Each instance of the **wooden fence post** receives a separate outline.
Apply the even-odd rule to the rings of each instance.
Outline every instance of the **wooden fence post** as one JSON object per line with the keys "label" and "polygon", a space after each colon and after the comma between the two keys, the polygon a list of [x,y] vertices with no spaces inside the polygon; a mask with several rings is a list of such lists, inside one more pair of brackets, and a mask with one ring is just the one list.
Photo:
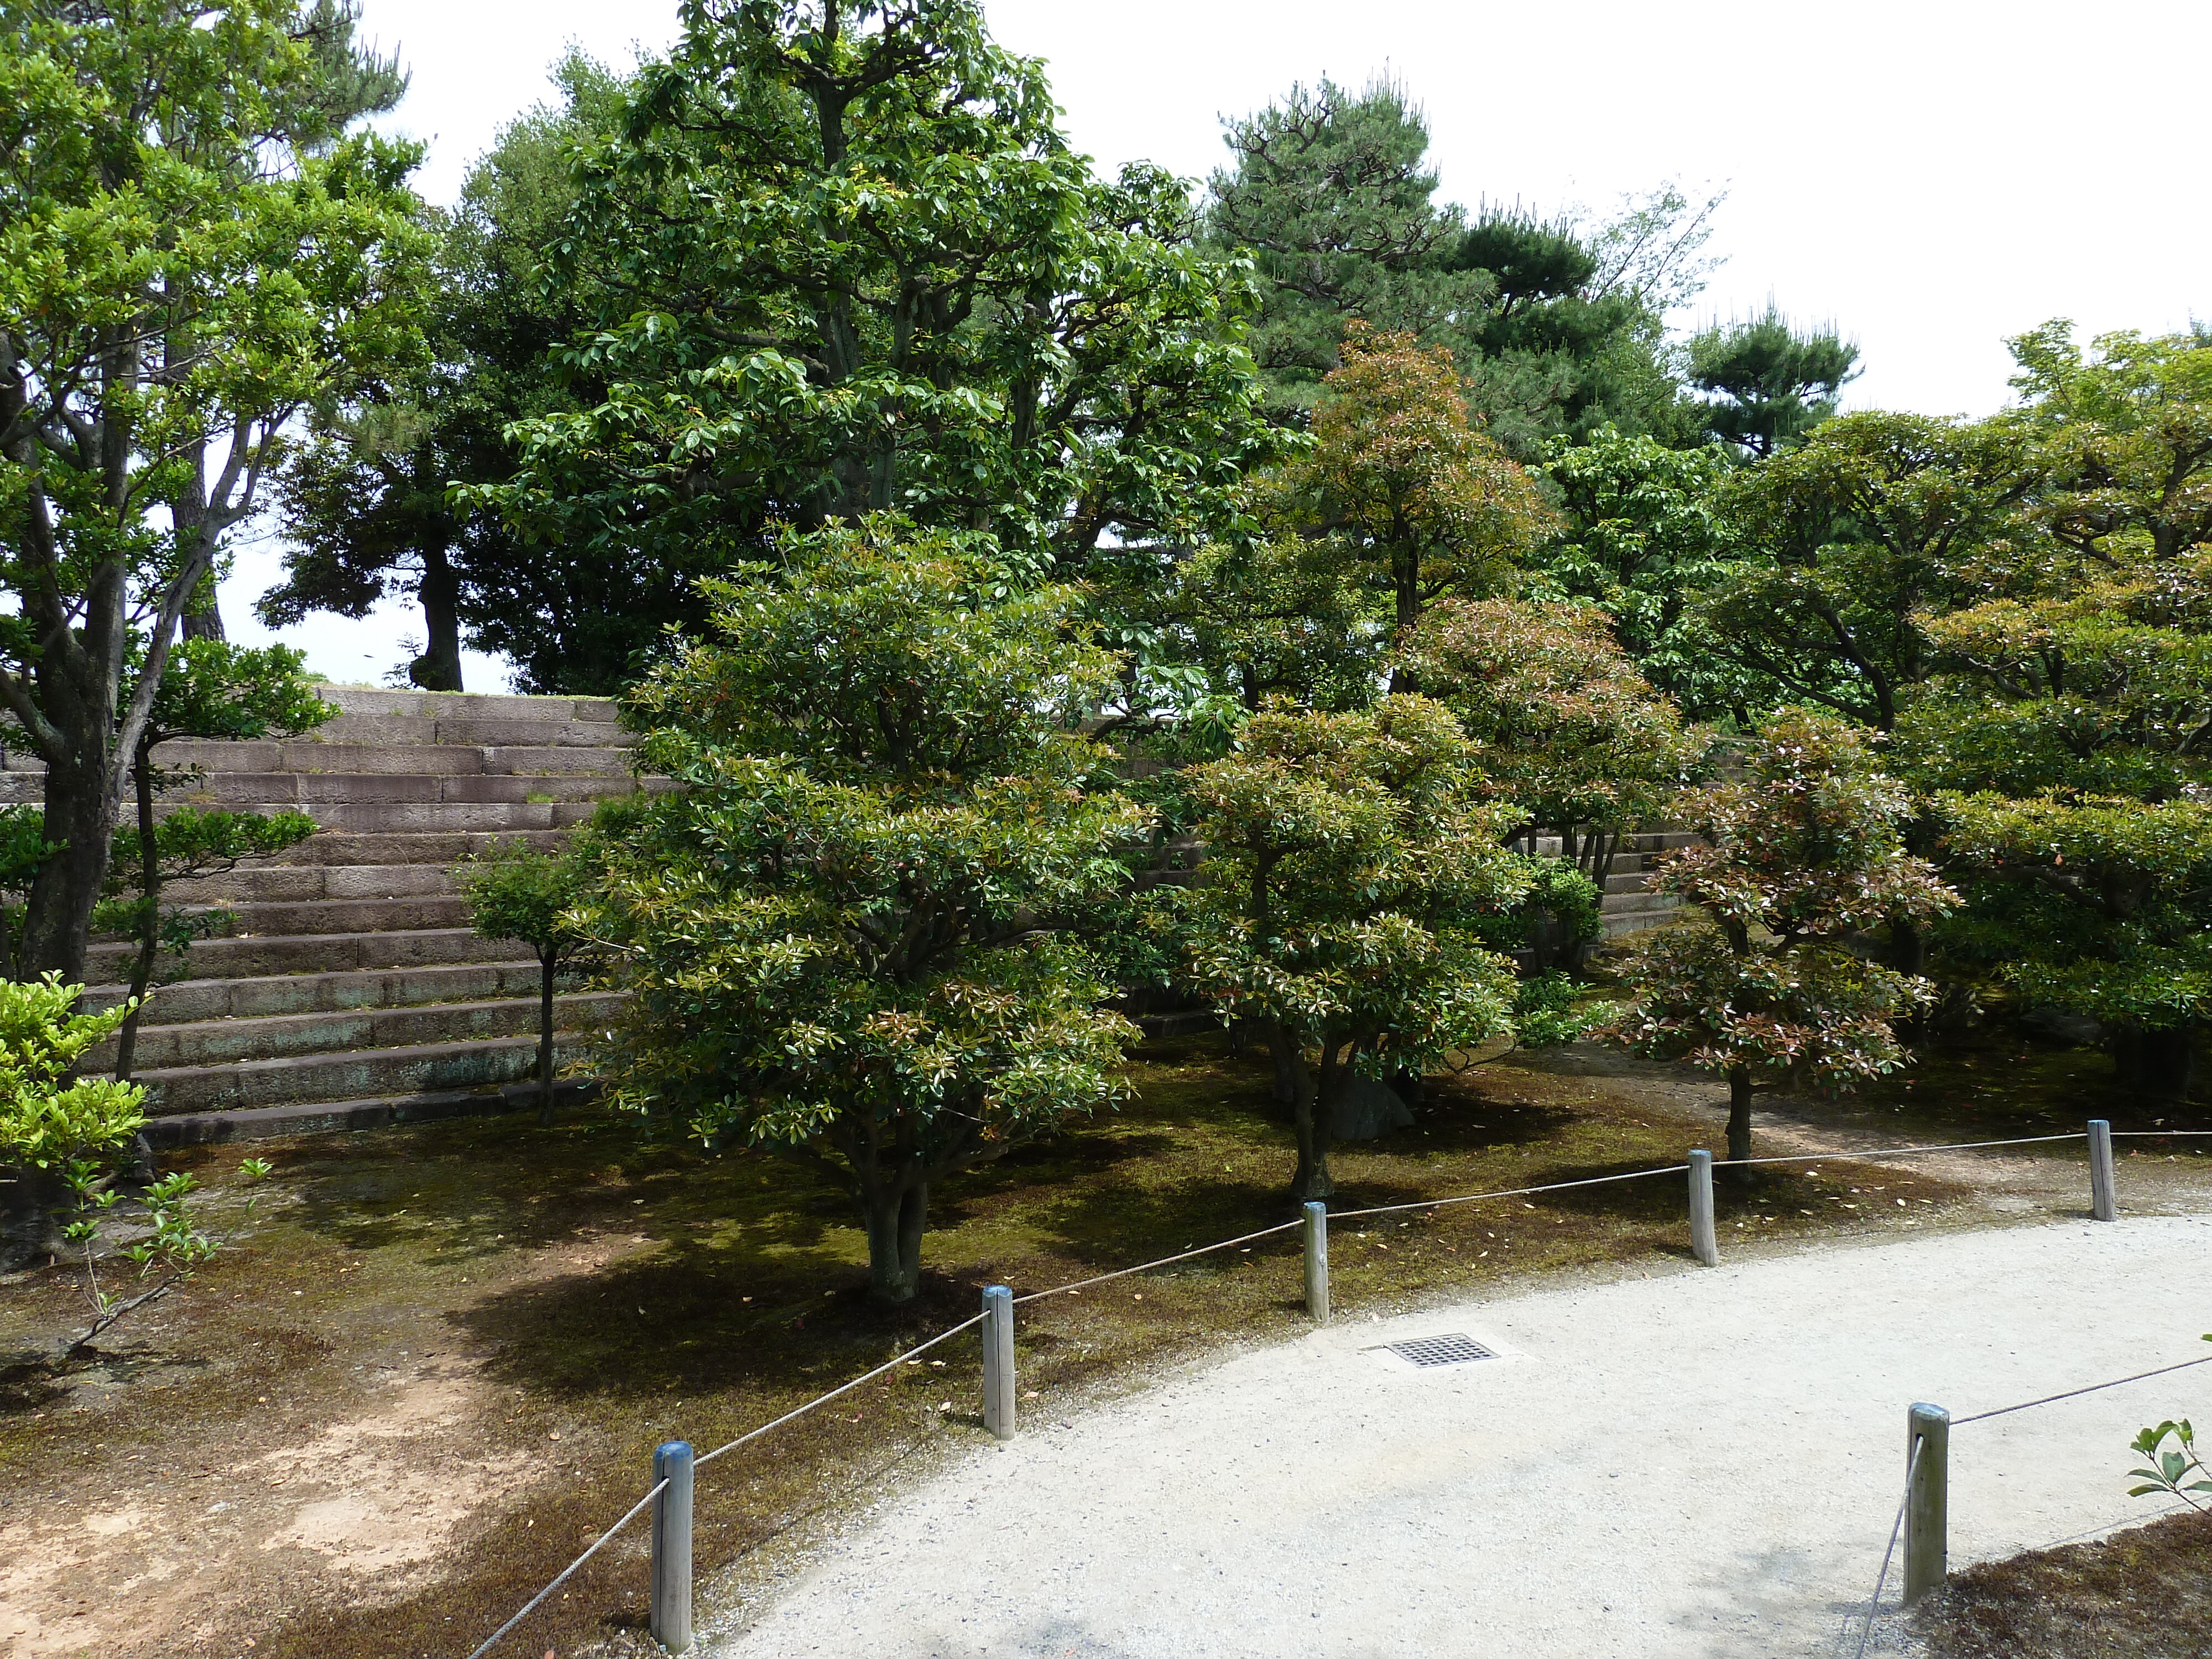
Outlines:
{"label": "wooden fence post", "polygon": [[1331,1317],[1328,1269],[1328,1212],[1325,1203],[1316,1200],[1304,1204],[1304,1281],[1309,1315],[1318,1324],[1328,1324]]}
{"label": "wooden fence post", "polygon": [[1689,1206],[1692,1250],[1698,1261],[1707,1267],[1719,1265],[1716,1228],[1712,1154],[1705,1149],[1696,1149],[1688,1153]]}
{"label": "wooden fence post", "polygon": [[981,1325],[983,1353],[984,1425],[999,1441],[1011,1440],[1015,1434],[1016,1391],[1012,1293],[1008,1286],[994,1285],[981,1293],[986,1317]]}
{"label": "wooden fence post", "polygon": [[654,1484],[667,1483],[654,1499],[652,1510],[650,1631],[653,1638],[670,1653],[684,1653],[692,1644],[692,1557],[695,1460],[694,1449],[688,1442],[671,1441],[656,1447],[653,1465]]}
{"label": "wooden fence post", "polygon": [[1948,1571],[1948,1445],[1950,1420],[1948,1412],[1932,1405],[1916,1403],[1910,1409],[1908,1423],[1908,1485],[1904,1530],[1904,1601],[1908,1607],[1944,1583]]}

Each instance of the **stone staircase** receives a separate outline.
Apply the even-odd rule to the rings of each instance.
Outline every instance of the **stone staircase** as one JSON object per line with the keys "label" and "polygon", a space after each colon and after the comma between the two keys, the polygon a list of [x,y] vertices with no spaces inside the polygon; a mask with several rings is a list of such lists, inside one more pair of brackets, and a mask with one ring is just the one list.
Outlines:
{"label": "stone staircase", "polygon": [[1685,907],[1678,897],[1649,892],[1645,883],[1666,851],[1698,840],[1693,832],[1674,830],[1644,832],[1626,837],[1613,860],[1601,900],[1601,941],[1607,942],[1661,925],[1675,918]]}
{"label": "stone staircase", "polygon": [[[592,698],[487,696],[325,687],[322,695],[339,711],[311,735],[285,742],[165,744],[155,754],[163,765],[197,764],[202,775],[165,798],[164,811],[185,803],[243,811],[301,810],[323,830],[285,854],[165,891],[164,902],[228,911],[218,935],[193,943],[183,963],[165,952],[138,1040],[134,1073],[149,1091],[149,1136],[164,1142],[285,1133],[501,1109],[533,1094],[539,967],[526,948],[471,933],[454,868],[464,858],[506,842],[550,849],[603,798],[635,790],[612,702]],[[121,998],[132,947],[113,939],[94,941],[87,969],[94,1006]],[[574,990],[557,998],[564,1061],[614,997]],[[0,773],[0,799],[38,799],[37,763],[9,755]]]}

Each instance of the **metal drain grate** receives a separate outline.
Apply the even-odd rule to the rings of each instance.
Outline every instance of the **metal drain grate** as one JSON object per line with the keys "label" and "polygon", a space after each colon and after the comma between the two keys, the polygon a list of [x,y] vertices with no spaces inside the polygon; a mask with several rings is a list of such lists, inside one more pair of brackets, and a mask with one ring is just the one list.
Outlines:
{"label": "metal drain grate", "polygon": [[1462,1334],[1449,1334],[1384,1345],[1388,1350],[1420,1368],[1462,1364],[1495,1358],[1494,1352]]}

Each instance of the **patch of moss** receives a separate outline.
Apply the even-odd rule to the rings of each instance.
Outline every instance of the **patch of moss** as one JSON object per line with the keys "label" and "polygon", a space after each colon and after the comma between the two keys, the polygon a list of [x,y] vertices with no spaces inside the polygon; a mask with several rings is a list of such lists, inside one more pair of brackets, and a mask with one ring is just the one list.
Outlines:
{"label": "patch of moss", "polygon": [[[259,1659],[347,1659],[466,1651],[644,1491],[653,1445],[668,1437],[718,1446],[970,1315],[986,1284],[1042,1290],[1290,1219],[1291,1133],[1272,1109],[1266,1058],[1217,1033],[1145,1049],[1132,1108],[947,1183],[934,1195],[922,1291],[908,1308],[884,1311],[865,1298],[865,1244],[847,1200],[806,1170],[760,1155],[640,1139],[633,1124],[583,1112],[544,1131],[524,1115],[276,1143],[256,1234],[118,1348],[125,1387],[60,1377],[0,1396],[0,1480],[82,1504],[100,1477],[81,1456],[88,1431],[105,1446],[180,1470],[305,1443],[371,1398],[364,1382],[402,1350],[467,1360],[496,1401],[467,1431],[484,1458],[559,1459],[523,1492],[473,1519],[432,1582],[356,1592],[270,1561],[226,1561],[221,1631],[256,1636]],[[1410,1202],[1675,1164],[1711,1127],[1637,1105],[1595,1080],[1504,1063],[1433,1081],[1414,1129],[1336,1152],[1340,1210]],[[980,1433],[977,1346],[964,1338],[709,1468],[700,1482],[698,1571],[725,1598],[748,1594],[788,1529],[904,1479],[935,1449]],[[1563,1267],[1687,1260],[1685,1182],[1680,1175],[1341,1223],[1333,1234],[1335,1304],[1343,1314],[1395,1310]],[[1023,1307],[1017,1344],[1025,1411],[1054,1413],[1225,1341],[1265,1341],[1305,1328],[1295,1232]],[[1720,1190],[1723,1250],[1759,1237],[1861,1233],[1940,1215],[1961,1188],[1835,1160]],[[642,1533],[599,1556],[514,1638],[517,1652],[643,1651]],[[52,1321],[70,1292],[58,1273],[36,1273],[0,1309],[0,1356]],[[182,1160],[204,1176],[216,1212],[235,1201],[234,1149],[200,1149]]]}

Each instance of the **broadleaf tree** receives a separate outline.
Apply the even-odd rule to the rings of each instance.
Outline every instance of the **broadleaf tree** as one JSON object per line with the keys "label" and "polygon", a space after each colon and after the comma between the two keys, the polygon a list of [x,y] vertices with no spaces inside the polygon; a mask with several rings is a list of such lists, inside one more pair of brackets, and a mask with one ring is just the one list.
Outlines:
{"label": "broadleaf tree", "polygon": [[1853,937],[1902,915],[1923,921],[1949,912],[1959,901],[1929,863],[1906,852],[1899,828],[1913,811],[1910,793],[1878,769],[1874,744],[1863,730],[1820,712],[1789,709],[1770,719],[1741,750],[1740,775],[1681,796],[1674,814],[1702,839],[1668,855],[1650,885],[1698,908],[1701,919],[1652,930],[1631,945],[1621,975],[1638,996],[1613,1030],[1622,1044],[1656,1058],[1684,1059],[1729,1084],[1728,1158],[1737,1163],[1751,1158],[1754,1092],[1784,1086],[1837,1092],[1910,1063],[1893,1021],[1933,999],[1934,986],[1851,950]]}
{"label": "broadleaf tree", "polygon": [[77,977],[131,766],[185,614],[205,609],[205,588],[230,530],[250,514],[281,434],[294,415],[349,383],[415,357],[422,244],[405,180],[417,151],[367,134],[337,137],[330,124],[329,58],[295,0],[163,0],[148,6],[37,0],[17,9],[0,41],[0,209],[11,246],[0,283],[0,584],[18,601],[0,621],[0,709],[45,765],[46,859],[28,894],[20,951],[26,969]]}
{"label": "broadleaf tree", "polygon": [[994,44],[972,0],[687,0],[684,38],[667,61],[640,69],[619,133],[585,161],[577,208],[554,247],[553,280],[591,283],[605,313],[565,354],[568,372],[605,388],[596,404],[520,422],[520,471],[510,484],[478,492],[523,532],[628,567],[639,560],[729,565],[773,553],[772,526],[896,511],[924,526],[990,531],[1011,569],[1071,575],[1199,541],[1243,521],[1243,479],[1295,447],[1263,418],[1252,361],[1237,337],[1249,273],[1187,240],[1188,202],[1176,180],[1145,167],[1100,181],[1061,135],[1041,65]]}
{"label": "broadleaf tree", "polygon": [[1054,585],[1006,591],[997,550],[977,532],[916,531],[878,516],[787,544],[786,566],[771,578],[715,584],[713,633],[683,645],[631,694],[641,764],[677,781],[675,793],[632,805],[610,826],[592,930],[617,957],[627,996],[607,1056],[617,1103],[665,1112],[707,1139],[735,1140],[812,1167],[849,1194],[867,1237],[872,1295],[893,1304],[915,1295],[931,1191],[946,1179],[1120,1100],[1133,1026],[1106,1006],[1114,990],[1061,920],[1126,884],[1121,853],[1144,837],[1149,814],[1099,783],[1111,757],[1077,727],[1115,684],[1113,659],[1089,639],[1079,593]]}
{"label": "broadleaf tree", "polygon": [[1553,528],[1553,510],[1534,482],[1469,416],[1449,349],[1423,348],[1408,334],[1378,334],[1355,324],[1345,337],[1343,365],[1328,374],[1312,422],[1313,448],[1285,470],[1283,485],[1310,527],[1342,538],[1366,565],[1366,580],[1384,594],[1396,629],[1413,628],[1425,606],[1446,593],[1481,594],[1504,586],[1512,560]]}
{"label": "broadleaf tree", "polygon": [[1510,909],[1529,889],[1528,865],[1501,844],[1519,811],[1476,798],[1475,751],[1443,706],[1413,693],[1383,698],[1374,709],[1331,714],[1275,704],[1245,722],[1231,754],[1188,769],[1182,780],[1207,854],[1189,926],[1190,977],[1224,1015],[1261,1032],[1289,1090],[1298,1152],[1291,1190],[1300,1200],[1326,1199],[1335,1190],[1328,1158],[1338,1104],[1357,1075],[1419,1077],[1443,1059],[1509,1030],[1516,993],[1510,962],[1481,944],[1476,918]]}
{"label": "broadleaf tree", "polygon": [[594,843],[587,834],[552,854],[504,844],[461,866],[460,880],[472,927],[483,938],[526,944],[536,954],[540,968],[538,1074],[539,1123],[550,1124],[554,1114],[557,982],[560,973],[591,953],[592,943],[583,914],[593,881]]}
{"label": "broadleaf tree", "polygon": [[1912,781],[1934,793],[1942,852],[1972,902],[1941,942],[1961,970],[1999,973],[2025,1003],[2088,1015],[2104,1023],[2123,1082],[2155,1102],[2187,1095],[2197,1044],[2212,1015],[2212,337],[2109,334],[2085,349],[2057,322],[2015,341],[2021,408],[1994,421],[1997,441],[2024,445],[2030,483],[2012,518],[1952,562],[1970,600],[1922,619],[1934,671],[1901,720],[1899,748]]}

